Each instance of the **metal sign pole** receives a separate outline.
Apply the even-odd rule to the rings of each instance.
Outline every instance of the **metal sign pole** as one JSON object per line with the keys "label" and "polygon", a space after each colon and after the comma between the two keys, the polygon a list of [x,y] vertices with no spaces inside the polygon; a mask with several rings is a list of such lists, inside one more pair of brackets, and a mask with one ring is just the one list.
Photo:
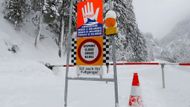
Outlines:
{"label": "metal sign pole", "polygon": [[65,85],[64,100],[64,107],[67,107],[67,102],[68,88],[68,79],[69,65],[70,56],[71,44],[71,34],[72,20],[72,14],[73,4],[73,0],[70,1],[70,6],[69,21],[69,29],[67,37],[68,35],[68,43],[67,58],[67,64],[66,68],[65,81]]}
{"label": "metal sign pole", "polygon": [[[115,96],[115,107],[119,107],[118,91],[118,87],[117,72],[116,59],[115,52],[116,54],[116,49],[115,36],[117,35],[111,34],[113,35],[109,35],[111,36],[112,44],[112,51],[113,55],[112,53],[113,64],[114,76],[114,82]],[[113,9],[113,5],[112,2],[114,1],[110,0],[109,1],[110,10],[111,9]]]}
{"label": "metal sign pole", "polygon": [[115,52],[116,52],[115,48],[116,50],[115,44],[116,46],[115,41],[115,36],[111,36],[112,44],[112,49],[113,57],[112,55],[113,62],[114,76],[114,81],[115,95],[115,107],[119,107],[118,93],[118,85],[117,76],[117,72],[116,59]]}

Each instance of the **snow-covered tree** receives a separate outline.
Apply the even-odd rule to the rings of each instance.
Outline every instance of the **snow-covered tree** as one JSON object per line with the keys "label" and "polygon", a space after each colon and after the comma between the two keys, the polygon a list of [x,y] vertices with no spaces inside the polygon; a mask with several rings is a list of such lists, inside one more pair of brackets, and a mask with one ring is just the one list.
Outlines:
{"label": "snow-covered tree", "polygon": [[58,13],[58,9],[60,2],[57,0],[43,0],[45,1],[44,4],[43,9],[44,21],[47,23],[53,23],[51,22],[55,21],[56,18],[60,16],[59,11]]}
{"label": "snow-covered tree", "polygon": [[11,22],[12,23],[17,27],[20,26],[24,19],[27,14],[29,13],[30,9],[30,1],[28,0],[9,0],[5,1],[6,6],[5,9],[5,14],[4,18]]}
{"label": "snow-covered tree", "polygon": [[[69,19],[69,14],[70,0],[8,0],[7,2],[6,0],[7,8],[6,6],[7,10],[5,17],[12,22],[17,25],[17,24],[22,22],[26,14],[30,12],[26,10],[32,10],[33,13],[37,15],[32,18],[35,21],[36,27],[39,31],[38,35],[40,35],[40,29],[41,29],[40,25],[43,24],[43,28],[45,24],[47,25],[45,29],[55,34],[54,37],[56,41],[56,42],[60,47],[64,46],[67,47],[67,38],[71,35],[67,35],[68,31]],[[119,54],[118,60],[137,61],[145,61],[147,58],[147,51],[144,38],[140,32],[137,25],[134,10],[133,12],[132,0],[112,0],[113,2],[113,10],[115,10],[118,16],[118,20],[119,34],[117,38],[117,49],[120,49],[117,54]],[[72,23],[72,32],[77,30],[76,29],[76,3],[74,3],[72,17],[73,18]],[[109,9],[108,0],[104,0],[105,4],[105,8],[104,13]],[[27,5],[30,1],[31,5]],[[30,9],[26,9],[30,7],[32,8]]]}
{"label": "snow-covered tree", "polygon": [[[136,22],[135,14],[133,10],[132,0],[112,0],[113,2],[113,11],[114,9],[117,13],[118,17],[118,24],[119,30],[121,36],[119,36],[118,39],[120,39],[121,42],[118,42],[125,47],[121,50],[125,51],[121,53],[125,55],[121,55],[124,56],[125,56],[126,59],[124,60],[131,61],[146,61],[147,59],[147,55],[148,55],[147,51],[146,42],[140,31]],[[109,5],[108,6],[109,1],[108,0],[104,1],[106,2],[105,8],[108,9]],[[116,52],[120,52],[122,51],[118,51]],[[122,36],[123,34],[123,37],[120,37]]]}
{"label": "snow-covered tree", "polygon": [[31,9],[35,11],[35,12],[40,11],[41,11],[44,0],[30,0],[31,2]]}

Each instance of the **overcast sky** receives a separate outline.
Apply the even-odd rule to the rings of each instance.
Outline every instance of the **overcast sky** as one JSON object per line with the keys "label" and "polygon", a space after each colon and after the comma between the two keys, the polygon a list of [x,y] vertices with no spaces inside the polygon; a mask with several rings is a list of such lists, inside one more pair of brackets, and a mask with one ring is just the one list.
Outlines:
{"label": "overcast sky", "polygon": [[154,37],[159,39],[161,38],[171,31],[175,24],[181,20],[185,19],[189,14],[190,16],[190,0],[133,0],[134,8],[134,9],[136,16],[137,22],[139,27],[142,32],[151,32],[154,36]]}

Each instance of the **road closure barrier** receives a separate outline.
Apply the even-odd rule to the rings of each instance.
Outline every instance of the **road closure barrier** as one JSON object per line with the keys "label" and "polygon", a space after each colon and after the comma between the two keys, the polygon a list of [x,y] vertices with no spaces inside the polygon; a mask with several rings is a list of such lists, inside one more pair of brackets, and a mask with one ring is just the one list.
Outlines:
{"label": "road closure barrier", "polygon": [[[116,65],[124,65],[122,66],[127,65],[163,65],[161,64],[168,65],[173,65],[186,66],[190,66],[190,63],[166,63],[152,62],[117,62]],[[75,65],[53,65],[46,63],[45,65],[48,67],[67,67],[67,66],[71,67],[75,67]],[[108,64],[111,65],[115,65],[112,63]]]}
{"label": "road closure barrier", "polygon": [[[130,66],[134,65],[139,66],[143,65],[152,66],[161,66],[162,78],[162,87],[164,88],[166,87],[165,82],[165,69],[164,71],[165,66],[169,66],[167,65],[173,66],[177,66],[190,67],[190,63],[164,63],[160,62],[162,63],[158,62],[119,62],[115,63],[116,65],[121,66],[128,66],[126,65]],[[75,67],[75,65],[57,65],[45,64],[45,66],[52,70],[54,66],[55,67],[68,67],[66,66],[71,67]],[[113,63],[109,63],[110,66],[111,64],[111,66],[115,64]]]}

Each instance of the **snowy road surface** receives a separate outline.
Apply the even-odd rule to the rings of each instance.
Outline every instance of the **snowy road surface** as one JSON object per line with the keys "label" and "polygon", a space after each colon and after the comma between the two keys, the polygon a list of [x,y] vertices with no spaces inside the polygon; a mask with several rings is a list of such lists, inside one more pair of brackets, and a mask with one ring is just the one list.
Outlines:
{"label": "snowy road surface", "polygon": [[[63,70],[58,72],[53,72],[45,67],[41,64],[36,62],[21,62],[17,61],[15,62],[5,62],[0,64],[0,107],[64,107],[64,75],[65,69],[61,69]],[[140,84],[142,89],[142,94],[145,107],[190,107],[190,67],[186,67],[168,66],[165,68],[166,74],[166,89],[162,89],[161,72],[160,66],[118,66],[119,91],[119,95],[120,107],[127,107],[131,88],[131,83],[134,71],[139,73]],[[114,96],[113,83],[97,82],[75,81],[69,81],[69,88],[68,107],[114,107]],[[76,71],[72,67],[71,72]],[[113,74],[110,73],[109,76]],[[112,71],[112,69],[109,70]]]}

